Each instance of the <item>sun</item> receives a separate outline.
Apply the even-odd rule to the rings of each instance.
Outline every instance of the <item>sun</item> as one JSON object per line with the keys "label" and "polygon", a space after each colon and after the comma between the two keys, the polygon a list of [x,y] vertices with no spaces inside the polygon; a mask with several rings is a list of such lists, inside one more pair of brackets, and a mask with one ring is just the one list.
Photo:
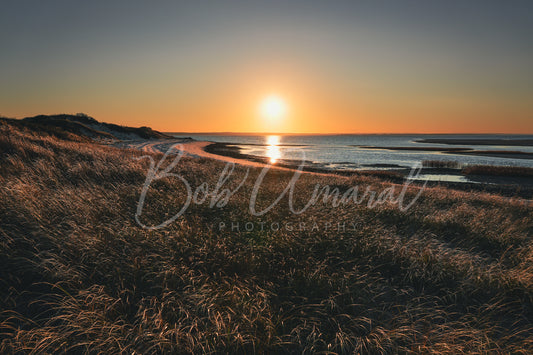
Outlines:
{"label": "sun", "polygon": [[260,113],[263,118],[271,120],[275,120],[283,118],[286,114],[287,110],[287,106],[284,100],[280,97],[276,95],[270,95],[262,100],[259,109]]}

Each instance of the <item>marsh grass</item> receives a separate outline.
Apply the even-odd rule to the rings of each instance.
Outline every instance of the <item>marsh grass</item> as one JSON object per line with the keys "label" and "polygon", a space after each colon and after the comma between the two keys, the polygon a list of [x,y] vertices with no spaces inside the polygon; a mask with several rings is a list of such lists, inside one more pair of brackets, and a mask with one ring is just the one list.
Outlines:
{"label": "marsh grass", "polygon": [[463,174],[468,175],[483,175],[500,176],[523,177],[533,177],[533,168],[524,167],[502,166],[491,166],[475,165],[471,165],[473,166],[468,166],[462,169]]}
{"label": "marsh grass", "polygon": [[[368,209],[364,204],[333,207],[319,203],[301,215],[291,215],[285,199],[267,215],[255,217],[248,213],[249,196],[259,171],[253,169],[247,183],[221,208],[209,208],[208,204],[192,205],[184,216],[164,229],[148,231],[139,227],[133,219],[148,167],[148,160],[135,160],[142,152],[107,147],[87,142],[68,141],[3,124],[0,136],[0,352],[5,353],[273,353],[434,353],[438,354],[533,353],[533,259],[531,206],[521,201],[481,192],[471,193],[439,187],[427,188],[414,206],[404,213],[387,204]],[[184,190],[177,181],[169,178],[153,184],[148,194],[144,223],[158,224],[182,206]],[[341,191],[356,185],[379,190],[392,185],[373,176],[333,177],[305,175],[297,182],[296,203],[304,204],[316,183],[338,187]],[[237,231],[216,226],[233,221],[277,223],[357,223],[357,230]],[[196,187],[205,181],[214,187],[224,164],[203,159],[183,159],[175,170]],[[265,207],[274,200],[293,175],[288,172],[270,172],[262,186],[258,207]],[[227,184],[237,186],[245,171],[240,167]],[[415,187],[407,192],[411,197],[419,191]]]}
{"label": "marsh grass", "polygon": [[459,162],[455,161],[445,160],[447,161],[439,160],[426,160],[422,161],[422,167],[435,168],[443,168],[456,169],[461,168],[461,164]]}

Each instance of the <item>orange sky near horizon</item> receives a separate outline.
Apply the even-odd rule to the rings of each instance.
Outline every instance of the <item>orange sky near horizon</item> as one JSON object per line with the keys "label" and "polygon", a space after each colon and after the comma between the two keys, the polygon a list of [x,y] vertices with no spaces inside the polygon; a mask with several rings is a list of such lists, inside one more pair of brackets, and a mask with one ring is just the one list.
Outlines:
{"label": "orange sky near horizon", "polygon": [[[238,87],[233,90],[220,91],[206,97],[193,95],[187,100],[170,100],[170,104],[156,98],[150,103],[144,102],[136,107],[135,102],[115,102],[112,107],[100,109],[98,104],[91,110],[83,111],[101,121],[133,126],[148,126],[163,132],[187,132],[191,133],[214,132],[303,134],[366,133],[494,133],[533,134],[532,106],[528,104],[505,105],[498,101],[476,101],[467,99],[450,102],[436,98],[422,98],[418,95],[410,98],[401,97],[384,99],[362,92],[345,97],[334,94],[329,97],[312,87],[301,87],[293,89],[286,85],[282,90],[263,87],[253,90]],[[288,106],[288,113],[274,123],[261,116],[260,109],[261,100],[273,93],[281,96]],[[79,106],[73,105],[70,113],[78,112]],[[41,114],[38,110],[24,115]],[[50,109],[49,114],[59,113]]]}
{"label": "orange sky near horizon", "polygon": [[[533,122],[528,106],[522,110],[516,107],[510,107],[505,111],[492,102],[480,103],[459,102],[456,106],[441,105],[437,102],[424,102],[402,101],[384,103],[360,100],[356,103],[347,103],[334,97],[330,102],[324,98],[315,98],[309,95],[309,101],[300,95],[291,95],[279,90],[262,93],[235,95],[234,99],[228,99],[225,94],[201,102],[185,104],[178,108],[167,106],[157,102],[139,107],[135,107],[130,111],[132,105],[116,103],[111,107],[100,109],[99,105],[91,110],[79,110],[80,106],[63,105],[67,109],[62,111],[41,109],[26,111],[4,116],[21,118],[41,114],[73,113],[84,112],[100,121],[131,126],[147,126],[163,132],[187,132],[191,133],[216,132],[304,134],[367,133],[487,133],[533,134]],[[274,91],[286,101],[288,108],[288,113],[274,124],[260,115],[259,108],[261,101]]]}
{"label": "orange sky near horizon", "polygon": [[[451,92],[425,92],[412,87],[410,91],[397,82],[397,88],[359,85],[351,83],[340,91],[334,78],[321,77],[319,71],[301,73],[281,72],[277,77],[271,73],[262,77],[250,71],[222,80],[216,76],[201,80],[205,86],[190,85],[189,90],[181,88],[163,87],[158,91],[145,91],[134,85],[130,88],[122,91],[122,96],[113,96],[113,86],[94,96],[87,90],[86,97],[76,97],[66,91],[57,93],[58,101],[35,98],[35,108],[26,106],[28,110],[13,112],[13,116],[20,118],[40,114],[71,113],[84,112],[100,121],[132,126],[148,126],[163,132],[188,132],[193,133],[214,132],[305,134],[364,133],[494,133],[533,134],[533,101],[501,96],[487,98],[473,95],[462,97]],[[274,93],[284,99],[288,107],[288,113],[275,124],[260,115],[261,100]],[[59,112],[55,107],[64,107]]]}

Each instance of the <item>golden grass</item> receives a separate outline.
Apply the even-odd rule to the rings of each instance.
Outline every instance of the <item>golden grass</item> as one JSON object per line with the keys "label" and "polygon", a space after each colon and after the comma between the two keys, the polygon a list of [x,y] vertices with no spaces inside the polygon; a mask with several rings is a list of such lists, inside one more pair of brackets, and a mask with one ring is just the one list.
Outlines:
{"label": "golden grass", "polygon": [[[333,207],[319,203],[298,217],[289,212],[285,198],[267,215],[255,218],[248,213],[249,196],[258,171],[254,170],[242,189],[222,209],[193,204],[184,216],[164,229],[148,231],[139,227],[133,219],[148,167],[147,160],[134,160],[142,153],[39,135],[3,124],[0,128],[0,353],[8,353],[248,353],[431,353],[440,354],[533,353],[533,284],[532,207],[522,201],[484,193],[463,192],[440,187],[427,188],[412,208],[404,212],[387,204],[368,209],[364,204]],[[171,178],[152,184],[143,221],[154,225],[171,216],[183,204],[183,188]],[[219,222],[233,222],[357,223],[357,230],[231,231],[217,228]],[[369,175],[341,178],[305,175],[299,180],[295,198],[303,203],[317,182],[345,190],[354,185],[379,189],[392,185]],[[202,159],[184,159],[175,170],[195,186],[205,181],[214,187],[224,164]],[[259,206],[267,206],[284,187],[292,175],[287,172],[270,173],[263,184]],[[245,170],[239,167],[230,184],[237,185]]]}

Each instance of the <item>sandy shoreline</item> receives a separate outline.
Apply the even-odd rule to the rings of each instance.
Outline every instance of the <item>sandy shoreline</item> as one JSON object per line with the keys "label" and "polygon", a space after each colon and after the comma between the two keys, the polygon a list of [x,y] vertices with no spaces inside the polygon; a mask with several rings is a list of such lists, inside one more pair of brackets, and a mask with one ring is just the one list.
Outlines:
{"label": "sandy shoreline", "polygon": [[[117,143],[116,146],[123,148],[137,149],[148,152],[153,153],[159,152],[164,153],[168,151],[172,146],[180,145],[183,151],[185,156],[200,158],[205,158],[247,166],[261,168],[268,166],[273,169],[289,171],[294,171],[296,167],[290,167],[267,164],[247,159],[242,159],[225,155],[215,154],[209,152],[204,149],[208,146],[214,144],[213,142],[205,141],[195,141],[188,139],[173,139],[171,140],[135,141],[128,141]],[[340,176],[334,172],[304,171],[302,173],[311,173],[321,175],[331,175]]]}

